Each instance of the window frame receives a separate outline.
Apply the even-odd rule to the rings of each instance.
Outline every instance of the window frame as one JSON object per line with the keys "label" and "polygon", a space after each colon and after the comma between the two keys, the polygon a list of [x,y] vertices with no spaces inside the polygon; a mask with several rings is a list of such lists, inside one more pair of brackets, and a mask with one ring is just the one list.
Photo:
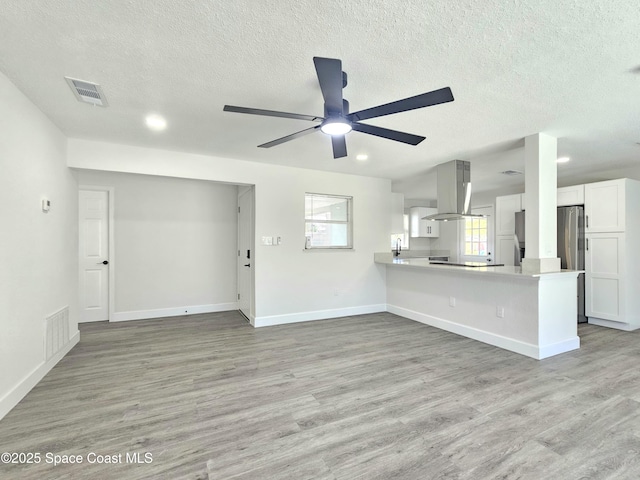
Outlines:
{"label": "window frame", "polygon": [[[304,227],[305,243],[305,250],[353,250],[353,196],[321,193],[309,192],[305,192],[304,202],[305,201]],[[307,218],[306,211],[306,201],[309,196],[314,197],[335,198],[347,201],[347,220],[319,220],[311,218]],[[310,239],[306,233],[308,223],[335,225],[347,225],[347,245],[341,246],[336,245],[324,246],[312,246]]]}
{"label": "window frame", "polygon": [[[490,255],[489,248],[489,222],[487,217],[473,217],[471,218],[465,218],[463,229],[463,241],[462,250],[464,256],[487,257]],[[485,254],[480,253],[474,254],[473,251],[473,245],[478,243],[478,250],[480,252],[479,245],[483,243],[485,244]],[[473,241],[473,234],[474,230],[478,230],[478,235],[481,236],[480,231],[485,230],[485,235],[478,240],[477,242]],[[484,220],[485,224],[484,228],[481,227],[477,228],[473,228],[473,220]],[[468,231],[470,234],[471,238],[470,242],[466,240]],[[470,245],[472,253],[467,253],[467,246]],[[468,224],[470,224],[470,229],[466,228]]]}
{"label": "window frame", "polygon": [[402,249],[406,250],[410,249],[410,234],[409,230],[410,220],[410,215],[404,212],[403,217],[403,228],[404,230],[402,234],[391,234],[391,248],[393,251],[396,247],[396,239],[401,238],[402,245]]}

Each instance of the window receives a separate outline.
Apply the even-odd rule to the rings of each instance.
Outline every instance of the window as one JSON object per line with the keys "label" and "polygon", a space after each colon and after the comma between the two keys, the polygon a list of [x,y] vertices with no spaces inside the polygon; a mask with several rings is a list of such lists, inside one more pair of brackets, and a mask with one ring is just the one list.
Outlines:
{"label": "window", "polygon": [[397,240],[400,239],[402,249],[405,250],[409,249],[409,237],[410,239],[409,230],[409,215],[405,214],[403,216],[404,233],[400,234],[391,234],[391,247],[393,251],[397,245]]}
{"label": "window", "polygon": [[465,232],[464,255],[487,256],[488,234],[487,224],[488,220],[487,218],[474,217],[476,218],[465,218]]}
{"label": "window", "polygon": [[305,193],[305,234],[306,240],[305,245],[306,249],[352,248],[352,197]]}

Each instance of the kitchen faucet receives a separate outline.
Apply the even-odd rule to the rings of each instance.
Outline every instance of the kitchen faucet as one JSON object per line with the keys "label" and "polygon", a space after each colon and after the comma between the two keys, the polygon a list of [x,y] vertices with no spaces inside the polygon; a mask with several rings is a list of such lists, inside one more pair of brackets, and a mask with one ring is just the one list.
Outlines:
{"label": "kitchen faucet", "polygon": [[401,245],[402,242],[400,238],[397,238],[396,242],[396,246],[394,254],[395,257],[399,256],[402,248]]}

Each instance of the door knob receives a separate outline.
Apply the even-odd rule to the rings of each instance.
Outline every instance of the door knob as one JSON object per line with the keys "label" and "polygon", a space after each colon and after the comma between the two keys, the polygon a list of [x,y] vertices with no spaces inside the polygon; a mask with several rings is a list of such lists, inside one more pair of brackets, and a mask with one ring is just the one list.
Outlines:
{"label": "door knob", "polygon": [[106,260],[103,261],[96,264],[98,264],[98,265],[102,264],[103,265],[108,265],[109,262]]}
{"label": "door knob", "polygon": [[245,264],[244,266],[246,267],[250,267],[250,262],[249,264]]}

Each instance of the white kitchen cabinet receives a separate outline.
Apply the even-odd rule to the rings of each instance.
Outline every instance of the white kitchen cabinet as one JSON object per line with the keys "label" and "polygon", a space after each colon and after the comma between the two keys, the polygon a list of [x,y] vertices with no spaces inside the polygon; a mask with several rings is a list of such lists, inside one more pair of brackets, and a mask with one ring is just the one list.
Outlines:
{"label": "white kitchen cabinet", "polygon": [[625,231],[626,216],[625,199],[626,185],[629,179],[614,180],[594,183],[585,185],[585,230],[587,233],[594,232],[621,232]]}
{"label": "white kitchen cabinet", "polygon": [[626,322],[623,311],[625,303],[624,274],[624,266],[623,257],[625,249],[625,233],[593,233],[586,236],[585,269],[587,273],[585,277],[585,310],[587,317],[594,317],[619,322]]}
{"label": "white kitchen cabinet", "polygon": [[640,250],[640,216],[637,211],[640,204],[640,182],[628,179],[621,179],[585,185],[585,214],[589,216],[589,227],[585,229],[585,309],[589,323],[626,330],[634,330],[640,328]]}
{"label": "white kitchen cabinet", "polygon": [[502,196],[496,198],[496,217],[495,232],[496,238],[500,236],[509,235],[512,237],[515,232],[515,213],[523,210],[522,201],[523,194],[515,194],[513,195]]}
{"label": "white kitchen cabinet", "polygon": [[514,234],[509,235],[496,236],[494,262],[497,263],[512,266],[515,264],[515,245]]}
{"label": "white kitchen cabinet", "polygon": [[[640,181],[626,179],[618,179],[557,189],[558,206],[577,205],[584,204],[585,214],[585,311],[589,323],[625,330],[640,329],[640,232]],[[496,198],[496,262],[513,266],[515,250],[513,237],[515,228],[514,213],[525,209],[525,196],[516,194]]]}
{"label": "white kitchen cabinet", "polygon": [[584,205],[585,201],[585,193],[584,185],[573,185],[575,186],[563,187],[557,189],[557,207],[565,206]]}
{"label": "white kitchen cabinet", "polygon": [[410,236],[413,238],[419,237],[428,238],[434,238],[439,236],[439,222],[427,220],[423,220],[424,217],[438,213],[437,208],[425,207],[410,207]]}

